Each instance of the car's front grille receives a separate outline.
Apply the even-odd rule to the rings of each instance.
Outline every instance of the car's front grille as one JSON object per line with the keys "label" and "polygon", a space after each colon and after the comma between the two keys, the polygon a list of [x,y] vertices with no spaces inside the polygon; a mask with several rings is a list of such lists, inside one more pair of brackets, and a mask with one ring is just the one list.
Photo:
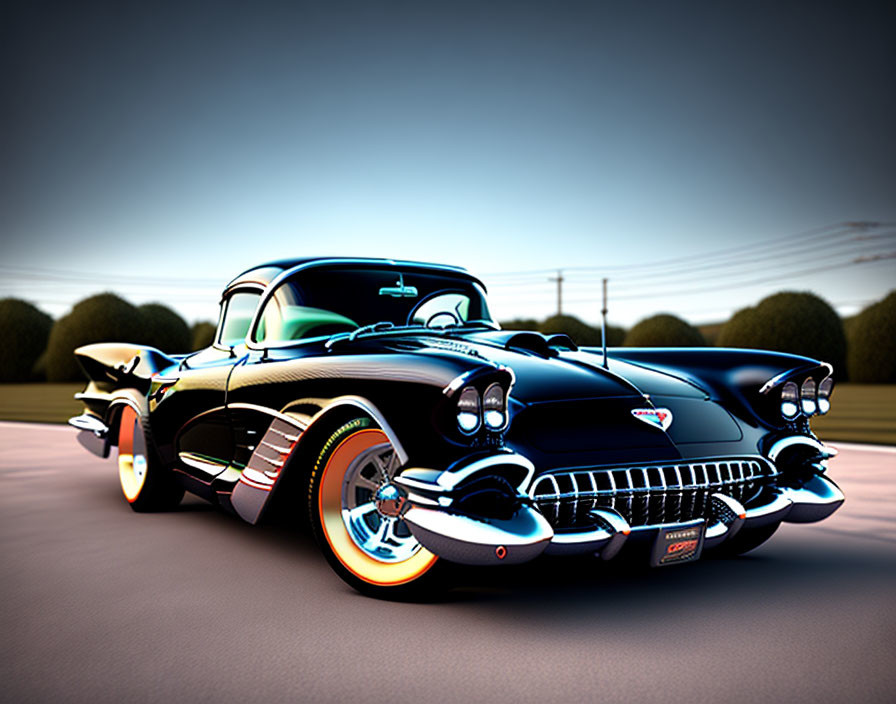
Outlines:
{"label": "car's front grille", "polygon": [[587,513],[595,508],[612,508],[622,515],[633,527],[682,522],[707,516],[710,497],[715,493],[723,493],[742,503],[749,501],[777,472],[772,464],[759,457],[703,460],[688,463],[615,467],[574,468],[556,471],[536,477],[529,494],[555,530],[591,524]]}

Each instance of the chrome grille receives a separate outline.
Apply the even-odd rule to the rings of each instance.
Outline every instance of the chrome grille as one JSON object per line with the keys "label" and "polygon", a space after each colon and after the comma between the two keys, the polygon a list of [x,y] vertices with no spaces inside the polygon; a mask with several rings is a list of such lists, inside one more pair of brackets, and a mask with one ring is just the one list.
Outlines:
{"label": "chrome grille", "polygon": [[554,528],[567,528],[589,524],[588,513],[595,508],[612,508],[622,515],[633,527],[681,522],[707,516],[710,497],[719,491],[743,503],[749,501],[777,472],[772,464],[760,457],[715,459],[689,463],[614,467],[576,468],[556,471],[536,477],[529,494]]}

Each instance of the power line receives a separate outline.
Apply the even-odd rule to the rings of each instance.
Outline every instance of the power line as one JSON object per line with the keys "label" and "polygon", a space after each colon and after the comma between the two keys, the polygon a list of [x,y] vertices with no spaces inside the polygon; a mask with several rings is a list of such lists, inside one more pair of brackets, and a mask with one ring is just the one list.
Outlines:
{"label": "power line", "polygon": [[[812,229],[790,236],[769,238],[748,244],[714,250],[696,255],[689,255],[660,260],[625,265],[573,266],[562,268],[569,271],[604,271],[608,272],[645,269],[725,257],[752,250],[765,250],[782,244],[782,240],[791,243],[813,240],[824,240],[839,236],[848,232],[864,231],[881,226],[882,223],[863,222],[859,223],[840,223]],[[496,272],[482,275],[487,277],[512,276],[529,274],[536,275],[550,273],[553,269],[533,269],[510,272]]]}
{"label": "power line", "polygon": [[[782,275],[787,275],[796,263],[804,265],[826,262],[839,258],[846,258],[847,263],[858,255],[872,254],[877,247],[886,242],[863,241],[855,245],[851,242],[838,243],[829,248],[816,251],[793,251],[786,257],[776,256],[770,261],[763,257],[737,260],[717,265],[712,264],[658,274],[622,275],[613,277],[615,290],[629,289],[646,285],[654,286],[658,285],[671,286],[691,280],[696,273],[708,271],[711,273],[701,275],[700,280],[727,279],[753,274],[761,266],[761,271],[770,271],[781,270]],[[599,288],[601,282],[596,278],[581,279],[574,276],[566,276],[564,280],[578,290]],[[536,280],[531,282],[501,282],[488,284],[490,290],[525,287],[530,288],[541,282]],[[896,240],[896,233],[888,233],[874,239],[888,241]]]}
{"label": "power line", "polygon": [[[664,298],[733,289],[773,282],[781,280],[779,275],[769,276],[746,281],[742,281],[726,286],[715,285],[675,291],[663,291]],[[847,267],[871,263],[896,258],[896,251],[857,258],[849,262],[842,262],[831,265],[806,269],[798,271],[789,272],[788,276],[795,277],[835,270]],[[615,296],[615,300],[631,300],[643,298],[656,297],[656,292],[649,293]],[[594,303],[598,299],[593,298],[589,299],[578,299],[571,302],[577,303]]]}

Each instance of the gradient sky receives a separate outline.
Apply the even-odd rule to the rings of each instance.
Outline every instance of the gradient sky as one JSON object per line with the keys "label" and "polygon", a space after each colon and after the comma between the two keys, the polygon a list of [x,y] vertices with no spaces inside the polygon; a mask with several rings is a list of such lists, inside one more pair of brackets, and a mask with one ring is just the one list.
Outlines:
{"label": "gradient sky", "polygon": [[[557,305],[547,269],[566,268],[565,311],[598,321],[600,275],[611,276],[611,321],[628,325],[651,312],[670,311],[695,322],[718,320],[778,289],[813,290],[847,314],[896,287],[896,259],[850,265],[856,257],[896,253],[896,14],[891,3],[481,2],[173,3],[4,3],[0,20],[0,126],[0,296],[24,296],[57,317],[84,295],[112,289],[135,303],[161,300],[191,320],[214,317],[219,287],[240,270],[269,259],[312,255],[384,256],[460,264],[485,278],[497,318],[547,316]],[[846,221],[880,221],[880,228],[825,230],[800,240],[798,234]],[[691,258],[667,268],[642,265],[683,257]]]}

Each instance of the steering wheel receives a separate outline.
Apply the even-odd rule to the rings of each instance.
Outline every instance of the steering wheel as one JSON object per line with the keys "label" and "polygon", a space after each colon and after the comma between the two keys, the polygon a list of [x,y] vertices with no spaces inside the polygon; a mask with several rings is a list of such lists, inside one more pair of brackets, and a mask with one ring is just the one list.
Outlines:
{"label": "steering wheel", "polygon": [[[425,325],[427,327],[447,327],[453,325],[460,325],[460,319],[453,313],[449,311],[440,311],[427,318]],[[450,320],[443,325],[434,325],[432,322],[442,317],[446,317]]]}

